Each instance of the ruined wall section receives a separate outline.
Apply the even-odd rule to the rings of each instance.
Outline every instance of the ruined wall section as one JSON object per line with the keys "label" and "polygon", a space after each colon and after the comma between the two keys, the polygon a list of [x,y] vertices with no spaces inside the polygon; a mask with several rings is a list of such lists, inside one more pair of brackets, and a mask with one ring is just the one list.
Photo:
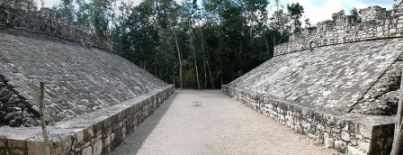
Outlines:
{"label": "ruined wall section", "polygon": [[16,29],[48,35],[55,37],[60,38],[79,43],[86,46],[93,47],[110,50],[111,51],[118,46],[110,41],[99,37],[95,34],[91,33],[89,29],[72,21],[60,19],[56,19],[55,14],[51,9],[47,8],[43,8],[37,12],[32,0],[0,0],[0,26],[7,27],[11,27]]}
{"label": "ruined wall section", "polygon": [[403,53],[397,59],[388,69],[377,81],[367,92],[352,108],[350,111],[354,113],[358,113],[368,115],[395,115],[397,111],[397,107],[399,98],[399,90],[401,77],[402,73],[401,73],[403,66]]}
{"label": "ruined wall section", "polygon": [[16,127],[23,126],[28,127],[37,126],[38,122],[37,118],[38,114],[37,113],[28,102],[26,98],[22,97],[8,82],[7,78],[0,74],[0,126],[5,125],[9,125],[12,127]]}
{"label": "ruined wall section", "polygon": [[334,22],[332,21],[326,21],[318,23],[317,27],[312,27],[304,30],[299,34],[290,36],[290,41],[276,46],[274,52],[274,56],[277,56],[295,52],[320,47],[338,44],[348,43],[380,39],[394,38],[403,37],[403,5],[395,6],[395,7],[391,16],[387,16],[387,10],[378,6],[374,6],[359,10],[359,12],[363,22],[359,22],[352,16],[347,16],[341,17]]}

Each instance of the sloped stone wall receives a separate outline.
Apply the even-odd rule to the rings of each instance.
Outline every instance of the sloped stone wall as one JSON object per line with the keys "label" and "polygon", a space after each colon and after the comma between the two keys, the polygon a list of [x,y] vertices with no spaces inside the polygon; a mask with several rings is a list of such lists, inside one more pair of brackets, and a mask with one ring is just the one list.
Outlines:
{"label": "sloped stone wall", "polygon": [[[49,136],[51,141],[51,154],[60,155],[97,155],[106,154],[123,142],[123,139],[158,108],[174,91],[174,86],[172,85],[147,93],[117,105],[94,112],[85,114],[71,120],[58,122],[54,125],[48,127]],[[44,144],[40,127],[28,128],[20,128],[0,127],[0,154],[31,155],[44,155]]]}
{"label": "sloped stone wall", "polygon": [[275,48],[275,57],[228,84],[222,86],[222,91],[262,114],[272,118],[304,135],[316,140],[318,144],[322,144],[346,154],[357,155],[379,154],[384,155],[389,154],[392,145],[397,98],[397,91],[401,79],[403,39],[403,6],[397,6],[392,17],[386,17],[386,9],[378,7],[370,7],[360,11],[363,17],[363,22],[359,23],[350,16],[342,17],[335,22],[327,21],[322,23],[316,28],[308,29],[299,36],[295,35],[291,37],[289,42],[280,45]]}
{"label": "sloped stone wall", "polygon": [[63,120],[68,120],[83,114],[103,109],[120,103],[156,89],[167,86],[167,84],[149,73],[121,57],[95,48],[87,48],[71,42],[39,35],[32,33],[11,30],[0,30],[0,73],[4,76],[9,79],[8,84],[14,87],[20,96],[24,97],[33,108],[37,110],[38,86],[41,80],[46,83],[45,101],[47,109],[46,115],[46,119],[51,123]]}
{"label": "sloped stone wall", "polygon": [[[337,111],[349,113],[363,96],[367,94],[368,97],[377,98],[377,93],[382,94],[380,87],[373,87],[381,78],[396,62],[402,53],[403,43],[403,39],[400,38],[396,39],[390,39],[343,44],[324,47],[289,54],[273,58],[228,84],[228,86],[242,89],[246,91],[254,91],[282,98],[291,101],[297,102],[302,106],[326,109],[332,111]],[[395,85],[388,77],[385,84],[385,88]],[[374,107],[379,106],[375,102],[370,102]],[[386,114],[391,108],[383,109]],[[364,112],[366,108],[363,108],[361,112]]]}
{"label": "sloped stone wall", "polygon": [[31,0],[0,0],[0,26],[11,27],[16,29],[21,30],[38,33],[60,38],[71,41],[79,43],[86,46],[95,47],[112,51],[118,47],[119,45],[105,39],[101,38],[94,34],[90,33],[88,27],[83,26],[68,20],[56,19],[54,13],[51,9],[47,8],[43,8],[39,11],[35,11]]}
{"label": "sloped stone wall", "polygon": [[402,72],[403,64],[403,53],[397,59],[377,81],[376,83],[372,85],[361,99],[351,108],[350,112],[363,114],[370,115],[394,115],[397,113],[397,109],[399,97],[399,93]]}

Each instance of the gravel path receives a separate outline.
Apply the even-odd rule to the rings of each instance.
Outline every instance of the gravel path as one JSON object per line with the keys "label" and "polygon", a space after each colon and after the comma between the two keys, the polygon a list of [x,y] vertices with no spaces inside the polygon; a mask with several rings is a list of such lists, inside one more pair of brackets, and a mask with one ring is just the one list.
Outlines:
{"label": "gravel path", "polygon": [[[316,146],[312,140],[300,135],[271,119],[252,110],[218,91],[207,91],[177,90],[175,94],[154,113],[151,117],[147,119],[131,134],[126,139],[124,143],[117,148],[110,154],[115,155],[132,155],[136,154],[147,155],[206,155],[215,154],[222,155],[226,154],[255,155],[325,155],[338,154],[334,151],[321,146]],[[200,102],[200,106],[194,102]]]}

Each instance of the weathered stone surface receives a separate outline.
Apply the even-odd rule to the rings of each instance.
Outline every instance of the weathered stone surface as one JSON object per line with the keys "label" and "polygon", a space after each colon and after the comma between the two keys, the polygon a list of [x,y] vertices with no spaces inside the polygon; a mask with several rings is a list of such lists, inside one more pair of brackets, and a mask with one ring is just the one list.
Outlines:
{"label": "weathered stone surface", "polygon": [[277,56],[300,51],[321,47],[332,45],[357,42],[368,40],[393,38],[400,37],[403,31],[400,19],[403,17],[403,5],[399,5],[394,8],[392,16],[387,16],[387,10],[378,6],[372,6],[362,9],[359,11],[362,18],[362,22],[358,22],[351,16],[343,16],[338,18],[335,22],[331,21],[325,21],[317,24],[317,27],[311,27],[298,34],[293,35],[290,37],[290,41],[276,46],[274,52],[274,56]]}
{"label": "weathered stone surface", "polygon": [[[392,144],[393,132],[393,117],[387,116],[370,116],[345,113],[334,111],[328,111],[317,108],[310,108],[304,107],[295,102],[288,101],[274,96],[269,96],[264,93],[256,93],[242,90],[242,89],[230,87],[223,85],[222,88],[224,92],[265,115],[266,115],[295,130],[299,133],[303,134],[315,140],[319,144],[323,144],[327,147],[332,148],[347,154],[349,146],[359,151],[357,152],[366,152],[372,154],[387,154]],[[265,102],[260,101],[263,97]]]}
{"label": "weathered stone surface", "polygon": [[[388,116],[367,116],[371,115],[394,115],[396,108],[396,95],[395,91],[399,88],[403,63],[402,55],[403,40],[401,36],[402,28],[396,28],[396,22],[387,17],[385,9],[378,7],[372,7],[359,11],[363,16],[363,23],[359,23],[350,16],[342,17],[333,22],[329,21],[318,24],[318,28],[307,29],[299,35],[290,36],[290,42],[279,45],[274,49],[275,57],[230,83],[221,87],[224,92],[242,102],[253,109],[282,123],[302,134],[314,139],[319,143],[347,154],[388,154],[392,143],[390,139],[393,137],[393,120]],[[392,18],[401,18],[403,14],[403,6],[399,6],[400,10],[395,11],[399,14]]]}
{"label": "weathered stone surface", "polygon": [[403,67],[403,62],[401,58],[403,55],[400,55],[397,59],[388,69],[377,81],[374,85],[372,85],[365,95],[358,102],[352,109],[351,111],[357,113],[372,115],[391,115],[396,114],[398,97],[398,94],[396,93],[400,86],[401,75],[401,71]]}
{"label": "weathered stone surface", "polygon": [[[89,49],[73,43],[54,40],[29,33],[0,31],[0,73],[9,80],[8,85],[12,86],[16,92],[21,92],[21,101],[26,99],[33,109],[37,109],[38,84],[42,79],[46,84],[46,88],[45,101],[47,105],[46,119],[51,122],[71,119],[85,113],[94,111],[120,103],[156,89],[167,86],[167,84],[128,61],[116,55],[107,53],[98,49]],[[21,111],[25,110],[20,106]]]}
{"label": "weathered stone surface", "polygon": [[8,140],[8,147],[15,148],[24,148],[26,144],[26,142],[25,141],[17,140]]}
{"label": "weathered stone surface", "polygon": [[81,155],[93,155],[92,151],[92,147],[91,146],[87,146],[89,147],[84,148],[81,153]]}
{"label": "weathered stone surface", "polygon": [[44,34],[71,41],[76,42],[89,47],[96,47],[104,49],[112,50],[119,49],[119,45],[100,37],[96,34],[92,33],[88,27],[79,24],[74,21],[68,20],[66,19],[56,18],[56,13],[52,9],[44,7],[39,10],[38,11],[34,5],[34,0],[7,0],[5,1],[0,1],[0,26],[5,27],[9,27],[25,31],[33,32],[37,33]]}
{"label": "weathered stone surface", "polygon": [[6,147],[6,139],[4,139],[0,138],[0,148],[5,147]]}
{"label": "weathered stone surface", "polygon": [[28,127],[34,126],[38,125],[38,121],[36,118],[38,115],[36,111],[32,109],[32,105],[29,104],[25,98],[20,95],[19,94],[8,82],[6,78],[2,75],[0,73],[0,126],[5,125],[9,125],[13,127],[25,126]]}
{"label": "weathered stone surface", "polygon": [[98,141],[94,144],[93,151],[93,155],[101,155],[102,151],[102,145],[103,147],[102,140],[100,140]]}
{"label": "weathered stone surface", "polygon": [[253,70],[230,83],[228,87],[240,88],[246,91],[261,93],[296,102],[303,106],[331,111],[349,112],[358,101],[367,91],[395,61],[400,55],[403,47],[402,43],[403,39],[391,39],[384,40],[361,42],[318,48],[311,51],[308,50],[273,58]]}
{"label": "weathered stone surface", "polygon": [[[51,154],[88,154],[93,155],[106,154],[118,145],[122,143],[124,136],[123,131],[127,132],[131,131],[146,118],[152,114],[154,110],[173,93],[174,87],[171,85],[166,87],[157,89],[145,94],[142,94],[137,97],[123,102],[119,104],[89,113],[84,114],[70,120],[60,121],[48,126],[49,137],[52,144],[52,150]],[[40,127],[23,128],[13,128],[8,126],[4,126],[0,128],[0,136],[4,145],[5,146],[0,146],[0,154],[5,151],[20,150],[24,151],[24,154],[28,153],[35,155],[43,155],[43,141],[41,129]],[[140,121],[140,120],[134,125],[129,125],[129,123],[121,123],[138,117],[144,118]],[[144,107],[157,107],[155,108],[142,108]],[[2,140],[4,139],[11,142],[11,143]],[[148,111],[142,111],[143,109]]]}
{"label": "weathered stone surface", "polygon": [[31,155],[41,155],[45,154],[44,151],[44,147],[43,142],[32,141],[28,141],[27,144],[28,154]]}

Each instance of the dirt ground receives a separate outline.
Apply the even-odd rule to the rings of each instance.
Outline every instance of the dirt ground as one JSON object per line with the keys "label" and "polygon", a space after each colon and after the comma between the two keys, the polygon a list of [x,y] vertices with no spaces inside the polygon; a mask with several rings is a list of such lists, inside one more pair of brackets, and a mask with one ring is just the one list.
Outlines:
{"label": "dirt ground", "polygon": [[110,155],[133,155],[137,154],[144,155],[207,155],[214,154],[223,155],[232,155],[236,154],[243,155],[330,155],[338,153],[323,146],[318,146],[314,144],[313,140],[298,134],[275,121],[254,111],[238,102],[230,98],[219,91],[207,91],[177,90],[151,117],[147,119],[132,133],[126,137],[125,142],[113,151]]}

